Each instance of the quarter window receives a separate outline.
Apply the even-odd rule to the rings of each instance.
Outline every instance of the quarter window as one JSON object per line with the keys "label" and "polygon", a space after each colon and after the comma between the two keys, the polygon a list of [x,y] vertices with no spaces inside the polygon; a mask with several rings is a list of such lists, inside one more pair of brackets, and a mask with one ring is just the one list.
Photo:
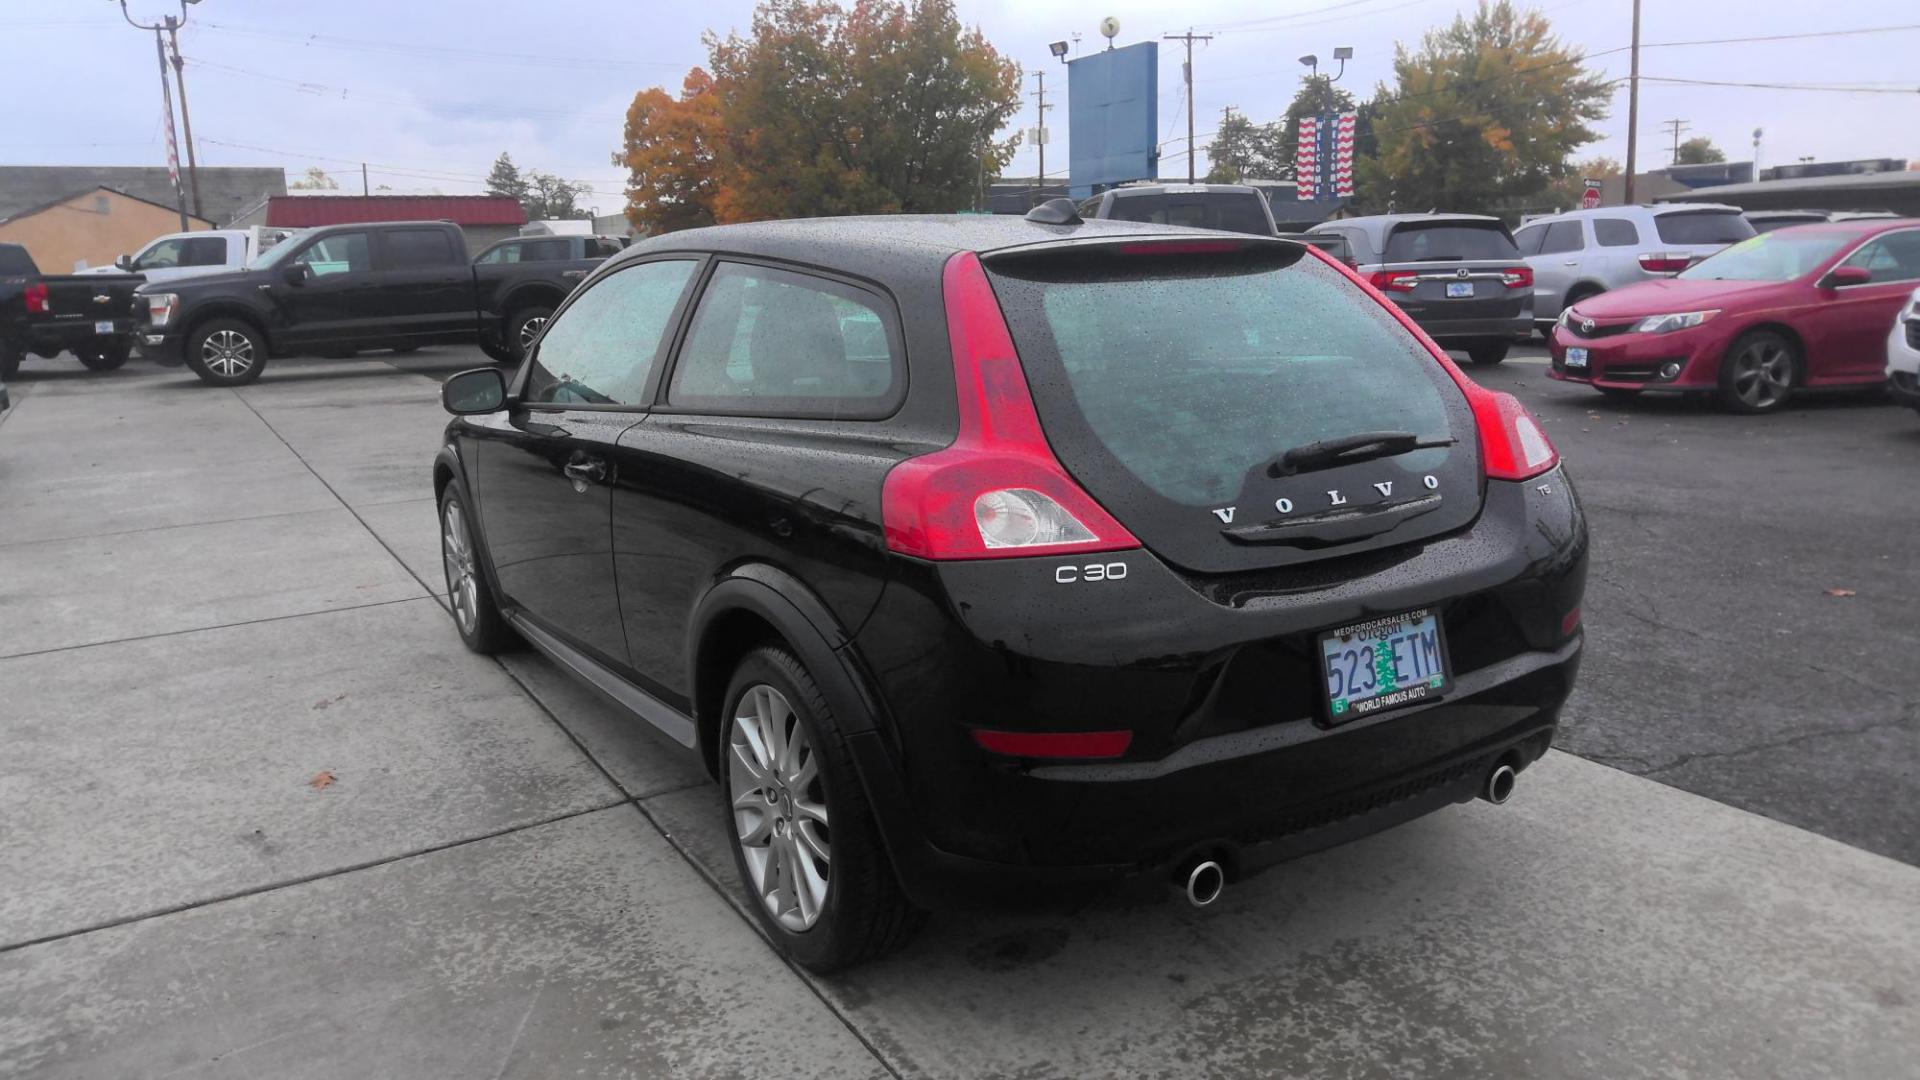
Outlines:
{"label": "quarter window", "polygon": [[1884,235],[1868,243],[1846,261],[1845,265],[1866,268],[1872,275],[1871,283],[1877,284],[1920,279],[1920,230],[1905,230]]}
{"label": "quarter window", "polygon": [[351,272],[367,272],[370,268],[368,234],[360,232],[332,234],[315,241],[293,258],[293,264],[306,265],[315,277]]}
{"label": "quarter window", "polygon": [[1575,220],[1553,222],[1549,225],[1540,250],[1541,254],[1556,254],[1581,251],[1584,244],[1580,222]]}
{"label": "quarter window", "polygon": [[1529,225],[1517,231],[1514,235],[1514,243],[1522,256],[1530,256],[1538,253],[1546,231],[1546,225]]}
{"label": "quarter window", "polygon": [[813,276],[759,266],[722,263],[702,296],[669,386],[668,403],[698,410],[741,414],[873,419],[891,414],[903,387],[898,340],[876,297],[862,289]]}
{"label": "quarter window", "polygon": [[528,375],[524,400],[539,403],[613,405],[643,405],[648,380],[665,347],[674,312],[697,264],[692,260],[679,259],[640,263],[610,274],[571,302],[553,321],[539,341]]}
{"label": "quarter window", "polygon": [[1596,239],[1599,245],[1604,247],[1637,246],[1640,242],[1636,226],[1631,220],[1618,218],[1598,218],[1593,221]]}

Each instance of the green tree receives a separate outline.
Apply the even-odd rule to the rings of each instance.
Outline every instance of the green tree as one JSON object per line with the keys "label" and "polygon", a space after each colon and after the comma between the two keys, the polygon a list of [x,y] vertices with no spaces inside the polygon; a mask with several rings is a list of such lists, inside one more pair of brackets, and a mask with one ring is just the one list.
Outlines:
{"label": "green tree", "polygon": [[1280,122],[1255,123],[1229,105],[1225,110],[1207,150],[1210,166],[1206,181],[1210,183],[1238,183],[1246,179],[1281,179],[1291,175],[1291,154],[1282,154],[1281,148],[1286,139],[1285,125]]}
{"label": "green tree", "polygon": [[340,184],[317,165],[307,167],[302,179],[288,185],[289,190],[338,190]]}
{"label": "green tree", "polygon": [[576,205],[576,201],[581,195],[592,195],[592,189],[537,170],[529,170],[526,176],[527,192],[522,201],[529,218],[535,220],[558,220],[590,218],[592,212]]}
{"label": "green tree", "polygon": [[1394,89],[1379,86],[1370,111],[1378,156],[1361,156],[1358,165],[1360,196],[1369,207],[1386,210],[1486,210],[1538,200],[1552,183],[1571,174],[1570,153],[1598,137],[1590,125],[1605,118],[1610,91],[1607,82],[1586,68],[1580,52],[1561,43],[1539,11],[1518,11],[1509,0],[1482,1],[1477,10],[1425,35],[1418,51],[1396,46]]}
{"label": "green tree", "polygon": [[496,159],[486,180],[486,193],[510,197],[525,204],[529,193],[529,186],[507,151],[503,151]]}
{"label": "green tree", "polygon": [[1603,180],[1623,175],[1623,168],[1617,160],[1602,156],[1597,156],[1574,163],[1564,176],[1550,183],[1540,198],[1531,201],[1525,209],[1560,211],[1580,208],[1585,192],[1585,179]]}
{"label": "green tree", "polygon": [[1727,160],[1725,153],[1716,146],[1709,137],[1699,136],[1681,142],[1672,163],[1676,165],[1723,163]]}

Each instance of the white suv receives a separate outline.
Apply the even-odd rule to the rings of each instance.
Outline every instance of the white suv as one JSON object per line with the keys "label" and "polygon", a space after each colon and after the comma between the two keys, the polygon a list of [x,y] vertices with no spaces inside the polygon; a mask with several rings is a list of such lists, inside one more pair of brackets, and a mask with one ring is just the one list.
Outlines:
{"label": "white suv", "polygon": [[1563,309],[1585,298],[1642,281],[1671,276],[1731,244],[1757,234],[1739,208],[1727,205],[1680,203],[1656,206],[1633,206],[1574,211],[1532,221],[1514,233],[1515,242],[1534,275],[1534,319],[1543,329],[1555,321]]}
{"label": "white suv", "polygon": [[1895,321],[1888,342],[1888,369],[1889,389],[1895,399],[1920,411],[1920,289],[1916,289],[1909,301]]}

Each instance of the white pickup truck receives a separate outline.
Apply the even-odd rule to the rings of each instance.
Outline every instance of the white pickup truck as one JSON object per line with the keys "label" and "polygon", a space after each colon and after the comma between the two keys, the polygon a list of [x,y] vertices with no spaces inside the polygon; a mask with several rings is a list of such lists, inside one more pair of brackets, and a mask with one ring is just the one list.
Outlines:
{"label": "white pickup truck", "polygon": [[255,226],[244,229],[198,231],[166,234],[156,238],[132,256],[121,256],[111,265],[76,271],[81,274],[138,273],[144,275],[148,282],[163,282],[243,269],[260,253],[270,249],[294,230]]}

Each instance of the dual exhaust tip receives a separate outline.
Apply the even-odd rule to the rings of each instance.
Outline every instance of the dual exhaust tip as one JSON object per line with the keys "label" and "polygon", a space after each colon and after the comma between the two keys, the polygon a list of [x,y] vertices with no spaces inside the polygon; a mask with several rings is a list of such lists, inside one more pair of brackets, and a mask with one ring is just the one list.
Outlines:
{"label": "dual exhaust tip", "polygon": [[[1185,873],[1177,882],[1183,880],[1186,899],[1194,908],[1205,908],[1217,901],[1224,891],[1226,880],[1224,869],[1216,860],[1202,859],[1189,864]],[[1511,766],[1503,762],[1489,772],[1479,793],[1479,798],[1496,805],[1503,804],[1511,798],[1517,782],[1517,773]]]}

